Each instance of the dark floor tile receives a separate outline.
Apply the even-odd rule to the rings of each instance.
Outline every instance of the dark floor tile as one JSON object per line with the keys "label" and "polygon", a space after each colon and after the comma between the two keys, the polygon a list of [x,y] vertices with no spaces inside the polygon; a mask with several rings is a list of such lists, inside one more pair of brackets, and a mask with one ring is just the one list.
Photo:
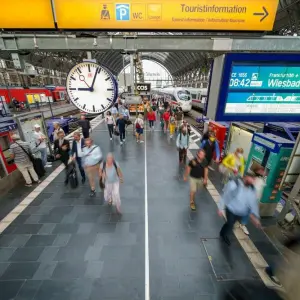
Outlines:
{"label": "dark floor tile", "polygon": [[43,205],[41,204],[45,201],[44,200],[51,198],[54,194],[55,193],[47,193],[43,192],[37,196],[34,200],[34,201],[31,202],[30,206],[38,206]]}
{"label": "dark floor tile", "polygon": [[96,233],[91,233],[93,234],[72,234],[67,244],[68,247],[78,247],[87,245],[93,245],[95,242],[97,235]]}
{"label": "dark floor tile", "polygon": [[42,281],[38,280],[26,280],[19,291],[15,299],[13,300],[31,300],[33,299],[42,283]]}
{"label": "dark floor tile", "polygon": [[84,277],[86,270],[87,266],[87,262],[71,261],[73,262],[58,262],[56,267],[52,275],[52,279],[75,279]]}
{"label": "dark floor tile", "polygon": [[27,279],[31,279],[35,273],[39,266],[39,262],[21,262],[17,263],[11,263],[1,277],[1,280],[8,280]]}
{"label": "dark floor tile", "polygon": [[50,213],[52,214],[44,215],[40,218],[40,223],[61,223],[62,220],[64,216],[63,214],[58,214]]}
{"label": "dark floor tile", "polygon": [[77,232],[79,224],[56,224],[56,225],[53,231],[54,234],[65,234],[63,233],[75,234]]}
{"label": "dark floor tile", "polygon": [[9,260],[13,254],[15,252],[16,248],[0,248],[0,262],[5,262],[9,261]]}
{"label": "dark floor tile", "polygon": [[102,250],[101,251],[101,257],[100,255],[101,260],[111,259],[115,258],[130,259],[133,250],[132,246],[121,246],[117,247],[113,246],[103,246]]}
{"label": "dark floor tile", "polygon": [[40,262],[49,262],[53,261],[58,252],[60,248],[51,246],[53,247],[45,247],[38,260]]}
{"label": "dark floor tile", "polygon": [[47,261],[49,262],[41,262],[39,266],[39,267],[35,273],[33,277],[34,280],[46,280],[51,278],[54,270],[56,268],[57,262],[51,261]]}
{"label": "dark floor tile", "polygon": [[87,264],[86,272],[84,277],[93,279],[100,278],[101,276],[103,266],[103,262],[101,261],[89,261]]}
{"label": "dark floor tile", "polygon": [[87,223],[96,222],[99,217],[99,213],[97,212],[93,212],[95,213],[82,213],[78,214],[75,220],[76,223]]}
{"label": "dark floor tile", "polygon": [[[35,297],[34,300],[89,300],[91,292],[92,286],[92,279],[81,279],[75,280],[64,280],[66,279],[58,280],[45,280],[42,284]],[[99,300],[99,294],[98,297]]]}
{"label": "dark floor tile", "polygon": [[100,224],[96,224],[93,229],[92,232],[101,233],[111,233],[115,232],[116,228],[116,223],[102,223]]}
{"label": "dark floor tile", "polygon": [[0,247],[9,247],[16,237],[15,235],[11,234],[6,234],[4,235],[0,235]]}
{"label": "dark floor tile", "polygon": [[31,236],[31,234],[16,234],[14,239],[10,246],[13,247],[23,247],[27,242]]}
{"label": "dark floor tile", "polygon": [[1,277],[6,270],[10,264],[9,262],[0,262],[0,279]]}
{"label": "dark floor tile", "polygon": [[86,252],[88,251],[88,245],[83,245],[80,247],[67,247],[69,246],[59,248],[59,250],[57,254],[54,259],[56,261],[84,261]]}
{"label": "dark floor tile", "polygon": [[17,225],[14,230],[13,233],[16,234],[37,234],[41,228],[43,226],[40,224],[24,224],[22,225]]}
{"label": "dark floor tile", "polygon": [[0,296],[1,300],[11,300],[15,298],[24,282],[25,281],[19,280],[15,280],[13,281],[0,281]]}
{"label": "dark floor tile", "polygon": [[16,250],[12,256],[11,255],[10,261],[15,262],[35,261],[37,261],[44,249],[43,247],[28,247],[24,248],[20,248],[16,249]]}
{"label": "dark floor tile", "polygon": [[53,224],[47,223],[45,224],[43,224],[38,233],[39,235],[50,234],[52,233],[56,225],[57,224]]}
{"label": "dark floor tile", "polygon": [[71,234],[57,234],[56,238],[53,243],[53,246],[62,247],[66,246],[68,243],[71,237]]}
{"label": "dark floor tile", "polygon": [[27,223],[26,222],[29,217],[29,215],[19,215],[13,222],[14,225],[21,224]]}
{"label": "dark floor tile", "polygon": [[32,235],[28,241],[25,245],[24,247],[42,247],[51,246],[56,238],[58,236],[54,235]]}

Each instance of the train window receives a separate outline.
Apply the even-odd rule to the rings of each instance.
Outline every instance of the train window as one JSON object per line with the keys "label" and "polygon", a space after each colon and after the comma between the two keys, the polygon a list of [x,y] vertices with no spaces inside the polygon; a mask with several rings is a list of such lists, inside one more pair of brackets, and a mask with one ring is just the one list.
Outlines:
{"label": "train window", "polygon": [[191,99],[191,95],[189,91],[185,90],[181,91],[179,91],[177,92],[178,98],[182,101],[190,101]]}
{"label": "train window", "polygon": [[194,100],[198,99],[198,95],[193,93],[191,93],[192,100]]}

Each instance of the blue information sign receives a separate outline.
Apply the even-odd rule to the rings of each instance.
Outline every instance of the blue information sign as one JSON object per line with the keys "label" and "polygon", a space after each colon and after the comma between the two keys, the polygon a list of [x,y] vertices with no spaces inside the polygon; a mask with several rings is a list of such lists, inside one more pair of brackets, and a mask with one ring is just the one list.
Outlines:
{"label": "blue information sign", "polygon": [[273,121],[300,121],[300,55],[268,54],[229,54],[225,56],[223,71],[223,79],[219,96],[219,102],[217,107],[216,120],[223,121],[258,121],[262,122]]}

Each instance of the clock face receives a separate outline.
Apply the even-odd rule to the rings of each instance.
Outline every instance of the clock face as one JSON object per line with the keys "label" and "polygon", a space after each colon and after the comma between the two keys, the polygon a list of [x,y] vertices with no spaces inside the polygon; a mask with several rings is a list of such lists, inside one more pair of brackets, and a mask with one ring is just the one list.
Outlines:
{"label": "clock face", "polygon": [[73,104],[81,110],[87,113],[101,113],[106,111],[113,105],[117,98],[117,84],[112,74],[105,68],[93,62],[82,62],[72,68],[67,77],[67,83],[66,81],[68,95]]}

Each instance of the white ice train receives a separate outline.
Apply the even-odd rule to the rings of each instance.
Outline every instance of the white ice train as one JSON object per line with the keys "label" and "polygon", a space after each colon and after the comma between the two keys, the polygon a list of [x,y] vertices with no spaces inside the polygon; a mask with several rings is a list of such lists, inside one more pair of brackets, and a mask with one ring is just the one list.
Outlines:
{"label": "white ice train", "polygon": [[162,97],[167,101],[173,104],[180,106],[185,113],[190,112],[192,108],[192,101],[190,92],[186,88],[176,87],[167,87],[165,88],[155,88],[151,89],[154,96]]}
{"label": "white ice train", "polygon": [[205,88],[197,88],[187,87],[189,88],[185,88],[190,92],[192,99],[192,107],[204,110],[205,104],[207,100],[207,96],[208,90]]}

